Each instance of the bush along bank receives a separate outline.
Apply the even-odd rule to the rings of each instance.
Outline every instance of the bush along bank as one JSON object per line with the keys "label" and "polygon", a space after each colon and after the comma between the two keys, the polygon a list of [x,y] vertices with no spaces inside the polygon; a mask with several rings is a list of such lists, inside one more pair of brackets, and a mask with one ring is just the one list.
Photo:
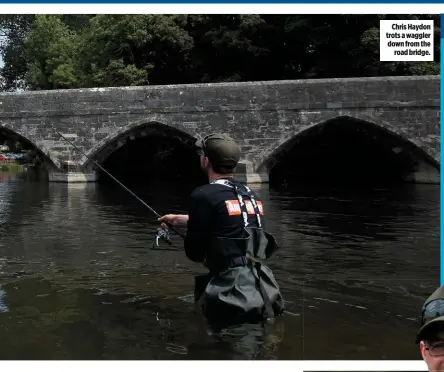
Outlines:
{"label": "bush along bank", "polygon": [[24,167],[22,165],[15,163],[11,163],[7,164],[0,164],[0,172],[22,172],[24,171]]}

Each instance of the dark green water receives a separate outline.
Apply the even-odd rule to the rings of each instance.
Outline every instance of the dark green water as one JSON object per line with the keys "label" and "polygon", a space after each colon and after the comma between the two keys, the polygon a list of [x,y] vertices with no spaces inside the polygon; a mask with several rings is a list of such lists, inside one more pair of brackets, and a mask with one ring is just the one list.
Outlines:
{"label": "dark green water", "polygon": [[[156,225],[154,217],[124,191],[113,185],[83,185],[75,186],[3,180],[0,184],[0,359],[271,359],[420,359],[419,350],[414,343],[422,302],[439,284],[439,186],[411,186],[390,190],[357,191],[349,190],[271,190],[266,186],[257,189],[266,204],[269,230],[275,234],[282,246],[281,250],[269,263],[281,285],[288,311],[277,323],[263,330],[255,328],[228,331],[222,335],[213,335],[208,331],[204,320],[196,314],[190,298],[193,291],[193,275],[205,271],[200,266],[187,260],[182,251],[180,238],[174,236],[172,250],[150,250]],[[184,211],[188,190],[176,191],[178,184],[137,186],[134,190],[162,214]]]}

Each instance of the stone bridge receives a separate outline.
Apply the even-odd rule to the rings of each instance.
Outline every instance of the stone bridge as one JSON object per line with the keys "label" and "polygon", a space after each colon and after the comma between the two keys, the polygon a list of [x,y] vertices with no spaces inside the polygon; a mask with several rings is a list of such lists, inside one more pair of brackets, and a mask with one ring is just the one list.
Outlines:
{"label": "stone bridge", "polygon": [[[251,182],[267,182],[269,172],[282,152],[294,144],[296,139],[313,128],[343,117],[355,119],[356,125],[378,127],[421,153],[432,168],[439,169],[440,159],[440,76],[414,76],[410,77],[384,77],[205,84],[41,91],[0,94],[0,129],[24,141],[28,141],[37,148],[45,163],[52,181],[96,181],[95,166],[91,160],[101,163],[116,149],[137,137],[155,134],[180,137],[183,141],[192,143],[197,138],[213,132],[227,132],[240,142],[243,156],[237,172]],[[80,148],[88,157],[81,154],[59,136],[56,130]],[[74,170],[65,173],[63,164],[69,160],[75,164]]]}

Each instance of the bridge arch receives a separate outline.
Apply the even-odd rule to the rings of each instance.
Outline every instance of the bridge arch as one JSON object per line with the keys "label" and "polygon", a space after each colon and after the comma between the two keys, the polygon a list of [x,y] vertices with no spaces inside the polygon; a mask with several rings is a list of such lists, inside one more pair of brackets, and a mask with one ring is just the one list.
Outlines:
{"label": "bridge arch", "polygon": [[58,159],[53,152],[43,146],[38,145],[35,141],[24,136],[15,130],[11,128],[4,124],[0,124],[0,134],[2,134],[6,137],[19,142],[24,145],[26,148],[34,150],[36,154],[42,162],[42,163],[46,170],[51,171],[55,171],[60,167],[60,163]]}
{"label": "bridge arch", "polygon": [[141,120],[119,128],[106,136],[95,144],[86,154],[88,158],[84,157],[82,158],[81,165],[88,169],[93,166],[91,159],[101,164],[113,153],[128,142],[133,140],[138,137],[143,137],[155,135],[159,136],[179,139],[183,143],[191,146],[195,143],[196,139],[193,135],[175,127],[175,126],[168,124],[163,124],[162,122],[155,120]]}
{"label": "bridge arch", "polygon": [[321,132],[325,128],[330,128],[334,125],[339,125],[344,122],[353,123],[357,129],[367,129],[371,133],[376,133],[399,144],[404,149],[414,154],[429,164],[438,172],[440,171],[440,154],[435,152],[431,147],[419,139],[415,139],[401,128],[386,122],[371,120],[363,114],[355,115],[338,115],[320,120],[300,129],[296,133],[287,132],[276,142],[270,146],[264,152],[265,155],[256,162],[256,172],[269,174],[276,165],[285,157],[287,153],[294,149],[297,144],[302,142],[308,137],[315,137],[317,131]]}
{"label": "bridge arch", "polygon": [[141,120],[122,127],[109,134],[96,144],[82,159],[83,168],[88,171],[101,171],[94,163],[95,161],[118,178],[122,178],[129,182],[137,181],[148,182],[181,180],[187,182],[202,182],[203,173],[200,169],[199,158],[194,146],[197,136],[183,130],[177,125],[165,124],[156,120]]}

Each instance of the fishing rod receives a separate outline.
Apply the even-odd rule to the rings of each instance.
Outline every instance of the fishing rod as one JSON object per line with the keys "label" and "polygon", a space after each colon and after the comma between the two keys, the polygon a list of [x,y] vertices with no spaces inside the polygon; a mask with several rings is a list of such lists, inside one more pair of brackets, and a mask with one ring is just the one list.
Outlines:
{"label": "fishing rod", "polygon": [[[50,127],[63,139],[67,142],[75,149],[92,162],[100,169],[116,182],[123,188],[132,195],[139,201],[155,215],[160,218],[162,216],[158,213],[151,207],[133,192],[105,169],[97,162],[93,159],[86,155],[84,151],[83,151],[73,143],[69,140],[53,127]],[[185,240],[185,236],[174,228],[174,226],[167,222],[163,222],[180,237]],[[158,229],[158,234],[157,241],[159,237],[160,237],[168,241],[168,234],[164,231],[159,231],[162,229]]]}

